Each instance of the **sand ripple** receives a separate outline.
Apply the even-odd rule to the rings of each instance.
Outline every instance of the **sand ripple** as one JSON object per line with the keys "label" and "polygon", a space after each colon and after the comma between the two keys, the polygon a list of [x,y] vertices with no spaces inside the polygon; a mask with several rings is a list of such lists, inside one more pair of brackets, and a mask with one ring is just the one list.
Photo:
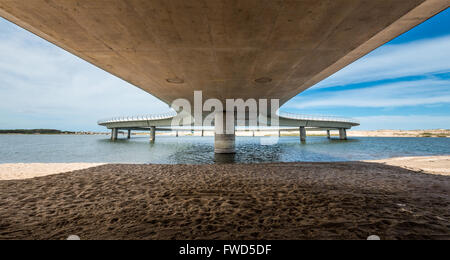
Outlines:
{"label": "sand ripple", "polygon": [[370,235],[377,235],[384,239],[450,239],[450,177],[425,174],[387,165],[362,162],[344,163],[299,163],[244,165],[106,165],[74,172],[18,181],[0,181],[0,239],[65,239],[69,235],[77,235],[83,239],[365,239]]}

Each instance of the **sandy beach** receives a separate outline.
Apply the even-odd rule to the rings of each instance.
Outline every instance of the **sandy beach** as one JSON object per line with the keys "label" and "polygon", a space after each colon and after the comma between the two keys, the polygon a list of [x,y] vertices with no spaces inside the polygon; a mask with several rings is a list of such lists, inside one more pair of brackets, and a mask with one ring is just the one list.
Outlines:
{"label": "sandy beach", "polygon": [[15,180],[26,179],[45,176],[67,172],[85,169],[102,165],[105,164],[93,163],[17,163],[15,164],[0,164],[0,180]]}
{"label": "sandy beach", "polygon": [[371,162],[380,163],[388,165],[401,167],[403,168],[426,173],[431,174],[436,174],[450,176],[450,156],[431,156],[427,157],[403,157],[372,161],[366,161]]}
{"label": "sandy beach", "polygon": [[359,130],[349,130],[346,134],[350,137],[425,137],[423,138],[430,137],[435,137],[446,138],[450,137],[450,130],[446,129],[430,129],[428,130],[373,130],[369,131]]}
{"label": "sandy beach", "polygon": [[0,239],[65,239],[70,235],[77,235],[84,239],[365,239],[371,235],[377,235],[384,239],[450,239],[450,177],[426,173],[373,162],[346,162],[342,163],[287,163],[240,165],[106,165],[60,174],[21,180],[0,180]]}

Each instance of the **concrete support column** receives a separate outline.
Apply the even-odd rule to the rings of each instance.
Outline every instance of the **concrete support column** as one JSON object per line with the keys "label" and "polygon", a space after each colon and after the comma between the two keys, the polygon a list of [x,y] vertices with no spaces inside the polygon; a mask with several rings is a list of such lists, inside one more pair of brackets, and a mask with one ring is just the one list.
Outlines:
{"label": "concrete support column", "polygon": [[330,139],[331,139],[331,135],[330,130],[327,130],[327,138]]}
{"label": "concrete support column", "polygon": [[118,138],[118,129],[116,128],[111,129],[112,132],[111,133],[111,139],[112,141],[116,141]]}
{"label": "concrete support column", "polygon": [[299,130],[300,132],[300,140],[301,142],[305,142],[306,140],[306,128],[302,126],[301,126]]}
{"label": "concrete support column", "polygon": [[204,130],[201,131],[201,136],[204,137]]}
{"label": "concrete support column", "polygon": [[128,130],[128,132],[127,139],[131,139],[131,130]]}
{"label": "concrete support column", "polygon": [[156,138],[156,128],[157,127],[154,126],[150,127],[150,142],[153,143],[155,142]]}
{"label": "concrete support column", "polygon": [[222,154],[235,154],[235,122],[233,113],[220,112],[216,112],[215,117],[215,153]]}
{"label": "concrete support column", "polygon": [[346,129],[342,128],[340,129],[339,130],[340,140],[347,140],[347,136]]}
{"label": "concrete support column", "polygon": [[278,137],[281,137],[281,131],[279,129],[278,133]]}
{"label": "concrete support column", "polygon": [[179,137],[179,131],[176,131],[176,137]]}

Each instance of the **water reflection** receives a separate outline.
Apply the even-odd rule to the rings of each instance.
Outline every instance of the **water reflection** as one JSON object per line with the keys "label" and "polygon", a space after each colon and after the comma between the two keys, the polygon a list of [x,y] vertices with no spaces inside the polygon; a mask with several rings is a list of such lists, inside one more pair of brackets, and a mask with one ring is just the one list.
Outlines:
{"label": "water reflection", "polygon": [[215,154],[214,157],[214,162],[217,164],[226,164],[235,163],[236,161],[236,154]]}
{"label": "water reflection", "polygon": [[25,135],[0,135],[0,163],[25,163],[40,162],[44,163],[85,162],[116,163],[188,164],[259,163],[273,162],[334,161],[370,160],[403,156],[441,155],[450,154],[450,138],[352,138],[347,141],[343,141],[336,139],[329,140],[325,137],[308,137],[306,143],[300,143],[298,137],[281,137],[278,143],[271,145],[261,145],[260,138],[238,137],[236,141],[236,155],[215,155],[214,150],[214,137],[164,137],[158,136],[155,143],[150,144],[148,136],[135,136],[131,139],[121,138],[113,143],[108,136],[75,136]]}

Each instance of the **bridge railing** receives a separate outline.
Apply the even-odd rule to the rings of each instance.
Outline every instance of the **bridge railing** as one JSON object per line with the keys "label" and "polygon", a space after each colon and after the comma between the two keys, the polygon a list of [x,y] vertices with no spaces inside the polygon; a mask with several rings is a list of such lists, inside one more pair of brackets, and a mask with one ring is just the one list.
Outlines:
{"label": "bridge railing", "polygon": [[99,125],[111,123],[125,122],[136,121],[144,121],[161,120],[170,119],[176,116],[178,114],[177,113],[173,111],[174,112],[169,112],[161,114],[140,115],[140,116],[119,117],[116,117],[105,119],[100,120],[97,122]]}
{"label": "bridge railing", "polygon": [[[339,122],[355,124],[360,124],[360,121],[355,119],[343,117],[334,116],[297,114],[291,113],[282,112],[278,113],[279,117],[296,120],[317,121]],[[170,119],[176,116],[177,114],[174,110],[173,112],[169,112],[161,114],[154,114],[137,116],[125,117],[115,117],[107,119],[99,120],[98,123],[99,125],[111,123],[127,122],[136,121],[144,121],[161,120]]]}
{"label": "bridge railing", "polygon": [[283,118],[298,120],[315,121],[322,121],[337,122],[341,122],[355,124],[360,124],[360,121],[352,118],[340,117],[336,116],[316,115],[312,115],[298,114],[292,113],[280,112],[278,115]]}

